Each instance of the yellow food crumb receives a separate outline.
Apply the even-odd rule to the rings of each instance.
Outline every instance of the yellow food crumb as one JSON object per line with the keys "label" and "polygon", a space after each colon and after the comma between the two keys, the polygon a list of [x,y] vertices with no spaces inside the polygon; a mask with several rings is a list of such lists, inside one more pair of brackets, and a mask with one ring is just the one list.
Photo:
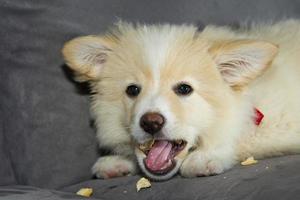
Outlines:
{"label": "yellow food crumb", "polygon": [[138,193],[141,189],[145,188],[147,188],[151,187],[151,184],[149,180],[143,177],[144,178],[139,179],[137,183],[136,182],[136,187]]}
{"label": "yellow food crumb", "polygon": [[90,197],[92,195],[93,191],[93,189],[91,188],[82,188],[75,194],[86,197]]}
{"label": "yellow food crumb", "polygon": [[154,140],[150,140],[152,141],[149,141],[143,144],[140,144],[139,147],[142,151],[149,150],[153,145],[154,144]]}
{"label": "yellow food crumb", "polygon": [[245,166],[250,165],[251,165],[255,164],[259,161],[255,160],[253,156],[249,157],[245,160],[246,161],[241,162],[241,165]]}

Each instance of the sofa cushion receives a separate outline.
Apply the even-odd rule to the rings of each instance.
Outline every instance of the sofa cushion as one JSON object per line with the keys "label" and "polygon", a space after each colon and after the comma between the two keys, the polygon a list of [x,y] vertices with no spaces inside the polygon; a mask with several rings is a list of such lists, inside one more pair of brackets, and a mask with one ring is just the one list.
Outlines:
{"label": "sofa cushion", "polygon": [[[13,167],[11,166],[11,162],[10,162],[8,153],[5,149],[5,145],[4,130],[4,123],[0,124],[0,160],[1,164],[0,169],[0,186],[3,185],[15,184],[16,183],[13,171]],[[2,111],[1,104],[0,107],[0,116],[4,116]],[[0,74],[0,78],[1,80],[1,76]],[[1,86],[0,88],[1,90]]]}
{"label": "sofa cushion", "polygon": [[[103,31],[119,17],[129,21],[138,21],[150,23],[166,22],[177,23],[209,23],[228,24],[249,19],[256,21],[281,18],[282,16],[291,17],[300,17],[300,6],[297,0],[281,1],[276,0],[256,1],[248,0],[242,1],[194,0],[188,1],[176,0],[171,3],[167,0],[155,1],[146,1],[133,0],[129,1],[119,0],[112,1],[98,0],[83,1],[79,0],[68,1],[54,0],[49,1],[19,0],[9,0],[0,2],[0,60],[1,88],[0,92],[1,116],[1,124],[4,137],[0,136],[1,141],[5,139],[5,144],[0,148],[5,148],[4,154],[0,156],[1,161],[4,160],[4,172],[8,174],[14,174],[18,183],[43,187],[56,188],[91,178],[90,168],[97,157],[97,147],[94,132],[90,125],[88,98],[85,86],[73,82],[70,73],[63,64],[60,50],[64,42],[76,36],[99,33]],[[10,175],[3,180],[10,182],[14,180]]]}
{"label": "sofa cushion", "polygon": [[[10,186],[0,186],[0,199],[3,200],[66,200],[64,199],[73,200],[84,199],[84,197],[79,196],[74,193],[64,192],[53,190],[37,188],[38,187],[33,187],[21,185],[12,185]],[[89,200],[94,200],[94,198],[89,198]],[[102,199],[100,198],[96,198],[100,200]]]}
{"label": "sofa cushion", "polygon": [[65,69],[60,52],[63,42],[79,33],[78,29],[67,23],[61,28],[64,23],[60,18],[60,13],[53,12],[59,9],[60,5],[49,3],[37,3],[25,1],[9,1],[1,4],[0,12],[2,19],[6,18],[8,20],[0,20],[1,32],[1,51],[1,86],[4,93],[0,94],[4,114],[3,121],[6,153],[10,156],[11,163],[18,183],[28,185],[53,188],[89,179],[93,176],[90,171],[91,166],[97,157],[97,145],[95,139],[94,130],[90,127],[90,123],[87,92],[70,81],[69,73]]}
{"label": "sofa cushion", "polygon": [[170,199],[174,200],[199,199],[211,200],[222,199],[238,200],[263,199],[270,199],[274,200],[287,199],[300,199],[300,174],[299,170],[300,160],[300,155],[268,159],[260,161],[256,165],[246,166],[237,166],[233,169],[221,175],[206,177],[201,177],[189,179],[178,176],[170,180],[163,182],[152,182],[152,187],[147,189],[143,189],[139,192],[136,191],[136,183],[140,176],[118,178],[107,180],[94,180],[85,182],[62,189],[67,192],[74,192],[83,187],[92,187],[94,190],[94,195],[91,197],[112,200],[127,199],[136,200],[153,199],[157,200]]}

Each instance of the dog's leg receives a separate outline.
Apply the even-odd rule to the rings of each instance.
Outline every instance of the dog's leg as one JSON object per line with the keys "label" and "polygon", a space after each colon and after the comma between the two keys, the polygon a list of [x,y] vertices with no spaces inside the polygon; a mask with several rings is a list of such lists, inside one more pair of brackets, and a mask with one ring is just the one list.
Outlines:
{"label": "dog's leg", "polygon": [[184,161],[181,167],[180,172],[182,176],[187,177],[205,176],[214,175],[222,173],[226,170],[230,169],[237,162],[235,158],[236,158],[232,148],[229,146],[223,146],[225,147],[201,151],[203,150],[197,150],[189,154],[188,156]]}
{"label": "dog's leg", "polygon": [[104,156],[99,158],[96,162],[92,168],[92,172],[99,178],[104,178],[104,179],[129,175],[133,175],[136,173],[137,167],[133,159],[124,156],[118,155],[107,155],[109,156]]}

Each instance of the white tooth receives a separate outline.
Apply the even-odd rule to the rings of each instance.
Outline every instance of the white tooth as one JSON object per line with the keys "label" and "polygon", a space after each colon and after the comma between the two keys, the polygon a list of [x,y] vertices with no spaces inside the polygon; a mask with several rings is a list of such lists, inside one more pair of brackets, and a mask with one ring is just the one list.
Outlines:
{"label": "white tooth", "polygon": [[181,140],[176,140],[176,142],[175,140],[176,144],[181,145],[183,141]]}
{"label": "white tooth", "polygon": [[172,164],[172,162],[170,158],[168,161],[168,164],[166,165],[171,166]]}

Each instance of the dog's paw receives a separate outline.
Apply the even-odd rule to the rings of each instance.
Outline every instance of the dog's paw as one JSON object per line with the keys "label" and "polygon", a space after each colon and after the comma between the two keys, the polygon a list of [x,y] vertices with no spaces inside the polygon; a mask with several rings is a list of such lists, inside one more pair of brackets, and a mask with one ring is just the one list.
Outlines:
{"label": "dog's paw", "polygon": [[188,177],[207,176],[220,174],[224,172],[226,170],[232,167],[234,162],[231,158],[223,158],[209,154],[205,154],[200,152],[194,152],[188,156],[184,161],[180,169],[181,176]]}
{"label": "dog's paw", "polygon": [[132,175],[136,173],[136,166],[132,160],[116,155],[111,155],[113,156],[108,156],[100,157],[96,162],[92,168],[92,172],[99,178],[102,178],[106,179],[116,177],[124,176],[128,175]]}

